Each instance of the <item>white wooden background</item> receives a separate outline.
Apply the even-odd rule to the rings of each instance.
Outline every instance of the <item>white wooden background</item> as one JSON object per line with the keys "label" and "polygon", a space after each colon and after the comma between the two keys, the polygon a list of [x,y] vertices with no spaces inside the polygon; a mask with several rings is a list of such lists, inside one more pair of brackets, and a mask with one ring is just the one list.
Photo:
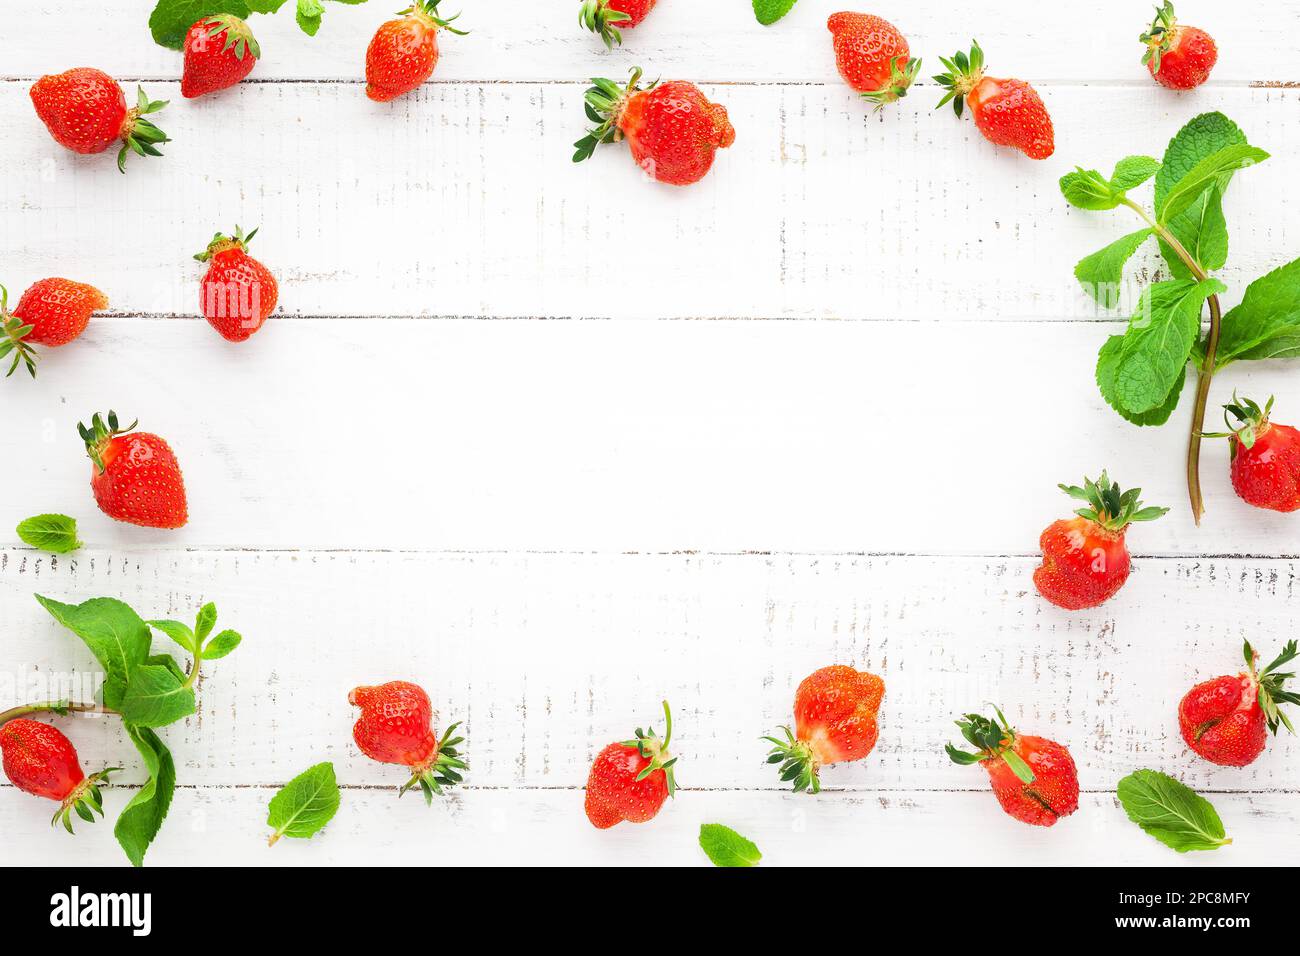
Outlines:
{"label": "white wooden background", "polygon": [[[1269,651],[1296,632],[1297,519],[1246,509],[1230,492],[1222,443],[1205,450],[1206,525],[1191,524],[1180,472],[1189,408],[1159,431],[1129,427],[1102,404],[1091,378],[1097,347],[1122,321],[1093,311],[1072,280],[1073,262],[1136,224],[1066,208],[1055,181],[1076,163],[1104,169],[1128,152],[1155,153],[1191,115],[1222,109],[1275,158],[1239,178],[1229,196],[1231,304],[1247,280],[1299,254],[1300,9],[1283,0],[1254,3],[1249,17],[1190,0],[1179,11],[1221,42],[1214,80],[1190,96],[1155,88],[1137,62],[1147,4],[1105,0],[1088,13],[1016,0],[961,12],[938,0],[876,3],[932,65],[978,35],[993,72],[1035,82],[1057,122],[1057,155],[1041,164],[987,145],[967,123],[930,109],[939,94],[928,79],[902,104],[875,115],[838,80],[824,19],[840,2],[805,0],[777,27],[758,27],[745,0],[665,0],[613,55],[576,27],[575,2],[464,2],[470,37],[445,37],[435,82],[388,106],[363,97],[362,50],[391,5],[331,6],[314,41],[296,32],[290,12],[252,19],[265,57],[237,90],[191,103],[178,96],[179,56],[151,44],[143,0],[106,0],[94,19],[36,0],[0,66],[0,279],[13,291],[52,273],[96,283],[113,301],[76,346],[46,354],[39,380],[1,382],[0,708],[95,666],[30,597],[119,596],[149,616],[185,617],[207,599],[246,637],[238,653],[204,671],[199,714],[162,732],[176,754],[181,787],[148,863],[699,863],[697,824],[724,821],[756,839],[769,863],[1281,863],[1300,850],[1300,745],[1281,737],[1248,770],[1217,769],[1187,753],[1176,730],[1175,701],[1196,680],[1235,669],[1243,636]],[[586,76],[620,77],[639,62],[653,75],[694,79],[728,108],[739,135],[703,183],[682,191],[645,182],[621,148],[572,167]],[[1031,587],[1038,532],[1069,507],[1054,485],[1105,468],[1174,512],[1130,533],[1137,569],[1123,593],[1097,611],[1069,614],[1046,605]],[[788,718],[794,685],[810,670],[837,661],[884,673],[881,744],[865,763],[827,769],[818,799],[782,793],[757,738]],[[399,677],[423,683],[444,716],[468,720],[469,784],[434,807],[395,795],[401,772],[361,759],[350,739],[349,687]],[[1078,814],[1047,831],[1002,816],[979,771],[946,760],[955,714],[998,700],[1018,726],[1069,745],[1086,791]],[[92,64],[173,103],[158,120],[174,139],[161,162],[74,156],[55,147],[33,114],[26,90],[37,75]],[[95,510],[75,422],[110,407],[169,438],[184,465],[193,518],[179,533],[115,525]],[[650,825],[597,832],[584,820],[581,788],[593,753],[655,717],[662,696],[674,702],[683,794]],[[261,226],[254,252],[281,277],[281,312],[250,344],[227,345],[197,315],[197,249],[233,225]],[[1112,796],[1117,778],[1140,766],[1166,770],[1212,796],[1235,844],[1213,854],[1178,857],[1129,824]],[[7,862],[125,862],[106,825],[73,838],[49,829],[47,804],[0,786]],[[320,759],[333,759],[345,790],[341,813],[319,838],[264,847],[265,804],[278,785]],[[42,510],[78,515],[87,549],[63,559],[24,548],[8,528]],[[1278,393],[1279,417],[1300,418],[1293,366],[1233,367],[1211,395]],[[136,759],[113,721],[61,720],[89,765]],[[130,771],[107,797],[111,815],[141,776]]]}

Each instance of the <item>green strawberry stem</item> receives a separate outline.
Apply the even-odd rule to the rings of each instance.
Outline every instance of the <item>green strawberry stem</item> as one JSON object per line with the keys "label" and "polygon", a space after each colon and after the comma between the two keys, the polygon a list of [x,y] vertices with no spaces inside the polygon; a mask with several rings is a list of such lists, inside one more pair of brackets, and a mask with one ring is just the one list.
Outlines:
{"label": "green strawberry stem", "polygon": [[46,701],[13,707],[0,713],[0,726],[11,720],[32,714],[52,712],[61,715],[66,715],[72,713],[90,713],[116,716],[117,712],[97,704],[65,701]]}
{"label": "green strawberry stem", "polygon": [[[1188,448],[1186,468],[1189,498],[1195,522],[1198,527],[1205,512],[1199,474],[1200,449],[1210,385],[1213,377],[1220,335],[1222,313],[1218,295],[1212,292],[1208,297],[1210,324],[1201,367],[1198,371],[1198,381]],[[1121,202],[1135,211],[1175,253],[1198,281],[1207,281],[1208,275],[1167,227],[1153,220],[1141,206],[1126,198]]]}

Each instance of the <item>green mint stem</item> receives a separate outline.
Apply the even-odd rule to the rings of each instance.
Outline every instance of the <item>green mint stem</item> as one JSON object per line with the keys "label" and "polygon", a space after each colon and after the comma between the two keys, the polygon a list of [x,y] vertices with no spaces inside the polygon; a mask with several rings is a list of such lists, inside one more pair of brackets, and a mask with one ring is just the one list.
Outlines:
{"label": "green mint stem", "polygon": [[47,701],[19,706],[0,712],[0,725],[17,718],[31,714],[47,712],[89,713],[113,715],[117,712],[95,704],[58,701]]}
{"label": "green mint stem", "polygon": [[[1214,371],[1221,326],[1221,308],[1217,294],[1209,294],[1208,299],[1210,323],[1202,365],[1198,372],[1198,382],[1188,446],[1186,469],[1189,497],[1195,523],[1199,527],[1204,510],[1199,473],[1199,462],[1203,427],[1210,386]],[[1199,282],[1208,279],[1207,273],[1168,229],[1154,220],[1137,204],[1126,198],[1122,202],[1137,213],[1175,253]]]}

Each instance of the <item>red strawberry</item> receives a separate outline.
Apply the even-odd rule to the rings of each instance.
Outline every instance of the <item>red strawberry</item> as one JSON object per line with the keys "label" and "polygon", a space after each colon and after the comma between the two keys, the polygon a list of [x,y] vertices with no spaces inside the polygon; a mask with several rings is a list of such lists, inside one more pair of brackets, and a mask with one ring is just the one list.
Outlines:
{"label": "red strawberry", "polygon": [[1204,436],[1229,438],[1231,459],[1230,474],[1233,487],[1242,499],[1256,507],[1283,512],[1300,510],[1300,431],[1292,427],[1271,422],[1270,416],[1274,401],[1271,396],[1263,410],[1251,399],[1238,400],[1234,393],[1234,402],[1225,406],[1225,421],[1230,412],[1239,423],[1235,428],[1229,419],[1230,432]]}
{"label": "red strawberry", "polygon": [[89,285],[62,278],[49,278],[38,281],[25,291],[11,315],[7,310],[7,289],[0,287],[0,360],[13,352],[13,358],[7,375],[12,375],[21,361],[34,378],[36,357],[32,344],[55,347],[70,343],[84,331],[93,312],[108,307],[108,300],[99,290]]}
{"label": "red strawberry", "polygon": [[1151,29],[1140,36],[1140,40],[1148,46],[1142,60],[1152,76],[1160,85],[1173,90],[1190,90],[1206,82],[1217,60],[1217,50],[1214,40],[1204,31],[1194,27],[1178,26],[1172,2],[1166,0],[1158,8]]}
{"label": "red strawberry", "polygon": [[442,788],[456,785],[464,779],[458,771],[468,769],[456,748],[464,739],[452,735],[461,724],[453,722],[439,740],[432,726],[433,713],[428,695],[417,684],[401,681],[393,681],[377,686],[360,686],[349,692],[348,701],[362,710],[353,730],[354,740],[365,755],[376,761],[407,766],[413,774],[400,791],[401,795],[418,785],[431,805],[434,794],[442,795]]}
{"label": "red strawberry", "polygon": [[93,464],[91,485],[97,504],[106,515],[116,520],[147,527],[174,529],[184,525],[188,517],[185,491],[179,463],[166,441],[156,435],[145,433],[132,433],[136,423],[125,429],[119,428],[116,413],[109,411],[106,423],[99,414],[94,414],[91,426],[79,425],[79,430]]}
{"label": "red strawberry", "polygon": [[1130,573],[1130,558],[1125,542],[1126,529],[1131,522],[1155,520],[1170,509],[1155,507],[1142,508],[1139,487],[1124,492],[1103,473],[1097,483],[1085,478],[1083,487],[1060,485],[1061,489],[1073,498],[1086,502],[1088,506],[1076,511],[1077,518],[1056,521],[1045,529],[1040,538],[1043,560],[1032,576],[1041,594],[1051,603],[1069,610],[1096,607],[1117,593]]}
{"label": "red strawberry", "polygon": [[1079,785],[1075,763],[1065,747],[1045,738],[1019,734],[1009,726],[1000,709],[994,708],[997,718],[996,722],[976,714],[968,714],[956,723],[966,740],[979,750],[975,753],[959,750],[949,744],[945,749],[954,762],[964,765],[980,763],[988,773],[993,792],[1006,813],[1018,820],[1031,825],[1052,826],[1061,818],[1070,815],[1078,809]]}
{"label": "red strawberry", "polygon": [[1280,655],[1262,671],[1257,671],[1258,656],[1247,641],[1243,649],[1248,671],[1232,676],[1223,676],[1198,684],[1184,696],[1178,707],[1179,725],[1184,740],[1193,751],[1215,764],[1238,767],[1250,764],[1263,752],[1269,730],[1275,735],[1282,724],[1294,735],[1294,727],[1278,704],[1300,704],[1300,695],[1284,690],[1283,682],[1294,677],[1294,673],[1279,673],[1278,668],[1296,658],[1298,653],[1296,640],[1290,640]]}
{"label": "red strawberry", "polygon": [[877,109],[906,95],[920,68],[921,60],[910,60],[908,43],[894,26],[878,16],[849,12],[839,12],[830,16],[826,24],[833,36],[833,45],[839,72],[848,84],[876,105]]}
{"label": "red strawberry", "polygon": [[574,163],[590,158],[598,144],[617,142],[626,138],[635,161],[657,181],[674,185],[687,185],[701,180],[710,169],[717,149],[731,146],[736,137],[724,106],[712,103],[690,82],[676,81],[654,84],[643,90],[637,85],[643,71],[638,67],[632,71],[631,80],[624,89],[609,79],[595,78],[585,97],[588,117],[600,124],[575,144]]}
{"label": "red strawberry", "polygon": [[83,774],[76,751],[69,739],[54,726],[26,718],[15,718],[0,726],[0,749],[3,753],[3,769],[9,779],[19,790],[61,803],[50,823],[61,822],[69,833],[73,832],[71,816],[74,812],[86,822],[94,822],[93,811],[103,815],[100,787],[117,768],[109,768],[87,777]]}
{"label": "red strawberry", "polygon": [[190,29],[184,39],[184,60],[181,89],[184,98],[194,98],[233,86],[249,75],[260,55],[260,48],[246,22],[234,15],[220,14],[199,20]]}
{"label": "red strawberry", "polygon": [[118,168],[124,173],[128,150],[141,155],[162,156],[156,145],[169,141],[166,135],[145,116],[159,111],[167,105],[166,101],[150,101],[142,89],[138,89],[137,105],[132,110],[127,109],[125,96],[116,82],[102,71],[91,68],[76,68],[60,74],[43,76],[32,85],[30,95],[38,115],[58,143],[78,153],[93,154],[102,152],[118,141],[123,142],[117,157]]}
{"label": "red strawberry", "polygon": [[583,0],[579,15],[579,24],[600,36],[610,50],[615,43],[621,45],[622,39],[620,30],[635,27],[645,18],[654,7],[658,0]]}
{"label": "red strawberry", "polygon": [[246,236],[238,225],[234,237],[217,233],[205,251],[195,256],[196,260],[210,263],[200,285],[201,311],[213,327],[226,339],[233,342],[245,341],[258,331],[274,310],[278,299],[278,286],[274,277],[266,267],[248,255],[245,249],[259,230],[255,229]]}
{"label": "red strawberry", "polygon": [[873,750],[878,738],[877,716],[885,691],[884,681],[878,676],[843,665],[832,665],[818,670],[803,680],[796,690],[794,703],[795,731],[783,726],[786,740],[770,737],[763,738],[774,745],[767,758],[769,763],[780,764],[781,780],[792,783],[795,792],[820,792],[819,770],[822,765],[863,759]]}
{"label": "red strawberry", "polygon": [[376,102],[386,102],[416,89],[431,76],[439,58],[436,34],[440,27],[462,36],[467,33],[450,26],[457,17],[443,19],[438,16],[437,6],[440,0],[418,0],[410,7],[402,12],[402,19],[387,21],[379,27],[366,52],[366,95]]}
{"label": "red strawberry", "polygon": [[589,821],[598,828],[606,829],[624,821],[635,823],[647,822],[655,817],[667,798],[674,795],[677,789],[673,767],[677,759],[668,752],[672,732],[671,715],[668,703],[663,701],[667,730],[662,742],[651,729],[644,731],[638,727],[634,739],[608,744],[595,758],[588,777],[584,805]]}
{"label": "red strawberry", "polygon": [[962,116],[964,104],[969,104],[977,127],[987,140],[996,145],[1015,147],[1031,158],[1041,160],[1050,157],[1054,151],[1054,134],[1051,119],[1041,98],[1030,84],[1020,80],[998,79],[984,75],[984,53],[974,41],[969,56],[959,51],[951,60],[940,58],[950,72],[933,78],[949,91],[939,103],[939,108],[951,101],[958,117]]}

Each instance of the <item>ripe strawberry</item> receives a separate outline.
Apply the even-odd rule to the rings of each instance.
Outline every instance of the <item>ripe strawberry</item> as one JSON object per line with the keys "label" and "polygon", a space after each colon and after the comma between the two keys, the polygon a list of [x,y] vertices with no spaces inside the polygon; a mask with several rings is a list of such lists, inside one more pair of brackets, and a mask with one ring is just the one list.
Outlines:
{"label": "ripe strawberry", "polygon": [[108,307],[108,300],[99,290],[89,285],[62,278],[49,278],[38,281],[25,291],[11,315],[7,310],[7,289],[0,287],[0,360],[13,352],[13,359],[6,375],[12,375],[21,361],[34,378],[37,356],[31,346],[37,344],[52,347],[62,346],[76,339],[85,329],[93,312]]}
{"label": "ripe strawberry", "polygon": [[[1233,403],[1224,406],[1230,432],[1204,435],[1204,437],[1227,437],[1230,442],[1230,474],[1233,487],[1242,499],[1256,507],[1283,512],[1300,510],[1300,431],[1292,427],[1271,422],[1270,416],[1274,401],[1272,396],[1263,409],[1251,399],[1239,400],[1234,393]],[[1239,424],[1234,427],[1227,414],[1233,415]]]}
{"label": "ripe strawberry", "polygon": [[434,794],[442,795],[442,787],[452,787],[464,779],[458,771],[469,769],[456,748],[465,738],[452,736],[460,722],[451,724],[439,740],[432,727],[433,712],[428,695],[417,684],[401,681],[393,681],[377,686],[360,686],[349,692],[348,702],[362,709],[353,731],[354,740],[365,755],[376,761],[407,766],[413,775],[401,788],[399,795],[419,785],[429,805]]}
{"label": "ripe strawberry", "polygon": [[184,38],[184,60],[181,89],[184,98],[194,98],[233,86],[249,75],[261,54],[259,46],[246,22],[231,14],[221,14],[201,19],[192,26]]}
{"label": "ripe strawberry", "polygon": [[1009,726],[1000,709],[994,708],[997,718],[996,722],[976,714],[968,714],[956,722],[966,740],[979,750],[975,753],[959,750],[949,744],[945,750],[954,762],[964,765],[980,763],[988,773],[993,792],[1006,813],[1018,820],[1031,825],[1052,826],[1061,818],[1070,815],[1078,809],[1079,785],[1075,763],[1065,747],[1045,738],[1019,734]]}
{"label": "ripe strawberry", "polygon": [[436,34],[439,27],[461,36],[467,33],[450,26],[459,15],[444,20],[438,16],[437,6],[440,0],[416,0],[411,7],[401,11],[402,19],[387,21],[380,26],[368,47],[366,55],[366,95],[376,102],[386,102],[416,89],[431,76],[439,57]]}
{"label": "ripe strawberry", "polygon": [[643,90],[637,85],[643,71],[639,67],[632,70],[630,83],[623,89],[609,79],[593,78],[594,85],[585,95],[587,115],[597,126],[575,144],[574,163],[588,159],[599,144],[617,142],[626,138],[635,162],[657,181],[674,185],[687,185],[701,180],[711,168],[716,149],[730,147],[736,138],[724,106],[712,103],[691,83],[680,81],[657,83]]}
{"label": "ripe strawberry", "polygon": [[69,834],[73,832],[71,816],[74,812],[87,823],[95,821],[92,811],[103,815],[100,785],[106,782],[109,775],[121,768],[109,768],[87,777],[81,769],[76,751],[69,739],[54,726],[26,718],[15,718],[0,726],[0,749],[3,753],[3,769],[9,780],[19,789],[31,794],[60,802],[60,806],[50,824],[61,822]]}
{"label": "ripe strawberry", "polygon": [[838,12],[830,16],[826,24],[833,36],[833,45],[839,72],[848,84],[875,105],[877,109],[906,95],[920,68],[921,59],[910,60],[908,43],[894,26],[878,16],[849,12]]}
{"label": "ripe strawberry", "polygon": [[78,428],[93,464],[91,484],[97,504],[104,513],[115,520],[147,527],[174,529],[185,525],[188,516],[185,491],[179,463],[166,441],[156,435],[145,433],[132,433],[136,423],[124,429],[119,428],[116,413],[109,411],[106,423],[99,414],[93,415],[91,427],[79,424]]}
{"label": "ripe strawberry", "polygon": [[637,728],[634,739],[608,744],[595,758],[588,777],[584,805],[589,821],[598,828],[606,829],[624,821],[635,823],[647,822],[656,816],[666,799],[675,795],[677,788],[673,767],[677,759],[668,752],[672,732],[671,715],[668,703],[663,701],[667,730],[662,742],[652,729],[644,730]]}
{"label": "ripe strawberry", "polygon": [[1298,657],[1297,642],[1291,639],[1279,656],[1262,671],[1257,671],[1258,656],[1247,641],[1243,649],[1248,671],[1232,676],[1222,676],[1196,685],[1183,698],[1178,707],[1179,724],[1183,739],[1193,751],[1215,764],[1238,767],[1250,764],[1263,752],[1267,737],[1266,729],[1276,735],[1281,724],[1294,734],[1296,730],[1278,704],[1300,704],[1300,695],[1284,690],[1283,682],[1294,677],[1294,673],[1279,673],[1278,668]]}
{"label": "ripe strawberry", "polygon": [[885,691],[884,681],[878,676],[843,665],[832,665],[818,670],[803,680],[796,690],[794,703],[795,731],[785,725],[785,741],[771,736],[762,738],[774,745],[767,758],[768,763],[780,764],[781,781],[792,782],[794,792],[810,791],[815,794],[821,790],[819,771],[822,765],[863,759],[873,750],[878,738],[877,716]]}
{"label": "ripe strawberry", "polygon": [[933,78],[949,91],[939,103],[939,108],[951,101],[958,117],[962,116],[964,104],[969,104],[977,127],[987,140],[996,145],[1015,147],[1031,158],[1041,160],[1050,157],[1054,151],[1054,133],[1052,123],[1043,101],[1031,85],[1023,81],[991,78],[984,74],[984,53],[974,41],[969,55],[959,52],[951,59],[940,59],[949,72]]}
{"label": "ripe strawberry", "polygon": [[1194,27],[1178,26],[1172,2],[1164,0],[1163,5],[1156,8],[1156,16],[1150,29],[1139,37],[1148,46],[1142,60],[1152,76],[1160,85],[1173,90],[1190,90],[1206,82],[1217,60],[1217,50],[1214,40],[1204,31]]}
{"label": "ripe strawberry", "polygon": [[125,97],[119,85],[104,72],[91,68],[75,68],[60,74],[43,76],[32,85],[30,95],[38,115],[57,142],[69,149],[82,154],[98,154],[120,139],[122,144],[117,156],[118,167],[124,173],[128,150],[141,155],[162,156],[156,145],[168,142],[168,137],[145,116],[159,111],[167,105],[167,101],[150,101],[142,88],[138,89],[137,105],[128,111]]}
{"label": "ripe strawberry", "polygon": [[1114,595],[1126,581],[1130,571],[1130,558],[1125,542],[1125,530],[1131,522],[1155,520],[1170,509],[1157,507],[1143,508],[1139,499],[1141,488],[1134,488],[1124,492],[1103,472],[1097,483],[1085,478],[1083,487],[1060,485],[1061,489],[1073,498],[1086,502],[1088,507],[1077,510],[1075,518],[1059,520],[1048,526],[1040,536],[1043,562],[1034,572],[1033,580],[1040,593],[1051,603],[1069,610],[1096,607]]}
{"label": "ripe strawberry", "polygon": [[271,272],[257,260],[247,255],[246,248],[259,230],[255,229],[246,236],[238,225],[233,237],[217,233],[204,252],[194,256],[195,260],[211,263],[200,284],[200,304],[202,312],[212,326],[226,339],[233,342],[245,341],[258,331],[274,310],[278,299],[278,286]]}
{"label": "ripe strawberry", "polygon": [[655,6],[657,0],[583,0],[579,15],[579,24],[600,36],[607,47],[611,49],[615,43],[622,45],[621,29],[633,28],[641,22]]}

